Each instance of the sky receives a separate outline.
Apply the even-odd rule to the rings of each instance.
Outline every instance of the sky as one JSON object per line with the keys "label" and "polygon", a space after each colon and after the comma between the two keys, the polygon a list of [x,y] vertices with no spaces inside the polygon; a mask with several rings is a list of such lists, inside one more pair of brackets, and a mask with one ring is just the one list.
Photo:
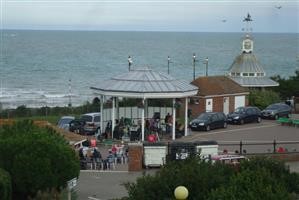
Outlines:
{"label": "sky", "polygon": [[[241,32],[245,25],[243,20],[247,13],[251,14],[253,21],[251,26],[254,32],[292,32],[299,33],[299,0],[276,1],[262,0],[245,0],[241,1],[233,0],[228,1],[220,0],[132,0],[23,0],[0,0],[1,12],[1,20],[0,29],[7,29],[62,30],[90,30],[113,31],[161,31],[206,32]],[[281,5],[280,9],[276,8]]]}

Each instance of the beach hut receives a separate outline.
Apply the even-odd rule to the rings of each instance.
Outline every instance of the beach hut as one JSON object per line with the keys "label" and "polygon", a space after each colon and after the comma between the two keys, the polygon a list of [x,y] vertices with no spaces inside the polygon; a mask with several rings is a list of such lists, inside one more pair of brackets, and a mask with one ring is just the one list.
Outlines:
{"label": "beach hut", "polygon": [[[176,98],[186,98],[185,109],[185,135],[187,135],[188,113],[188,97],[196,95],[198,92],[198,88],[190,84],[186,81],[176,79],[167,74],[155,71],[147,67],[143,68],[135,69],[131,69],[126,73],[118,75],[107,80],[103,81],[96,86],[91,88],[95,94],[101,96],[101,110],[103,110],[103,101],[105,96],[112,97],[112,112],[111,116],[112,124],[112,133],[115,126],[115,111],[117,99],[120,97],[141,99],[142,103],[142,108],[141,127],[142,141],[144,141],[144,135],[145,125],[144,121],[145,117],[145,108],[147,104],[147,99],[172,99],[173,105],[172,107],[173,113],[172,119],[174,123],[176,120]],[[172,126],[172,139],[175,140],[175,126]],[[101,131],[103,131],[103,115],[101,118]]]}

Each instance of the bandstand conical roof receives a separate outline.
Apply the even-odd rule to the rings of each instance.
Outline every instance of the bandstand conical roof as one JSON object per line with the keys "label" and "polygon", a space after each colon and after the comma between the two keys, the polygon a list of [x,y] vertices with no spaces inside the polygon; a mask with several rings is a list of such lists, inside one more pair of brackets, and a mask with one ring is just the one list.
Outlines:
{"label": "bandstand conical roof", "polygon": [[178,98],[191,96],[196,95],[198,91],[197,87],[192,85],[185,81],[176,79],[169,75],[159,72],[154,71],[146,67],[145,68],[133,69],[127,73],[121,74],[104,81],[102,81],[96,86],[91,88],[97,94],[108,96],[128,97],[137,98]]}

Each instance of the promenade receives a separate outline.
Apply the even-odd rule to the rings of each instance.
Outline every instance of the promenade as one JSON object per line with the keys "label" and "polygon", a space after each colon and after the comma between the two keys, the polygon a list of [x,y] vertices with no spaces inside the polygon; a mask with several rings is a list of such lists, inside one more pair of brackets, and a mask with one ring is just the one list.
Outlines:
{"label": "promenade", "polygon": [[[229,125],[227,129],[218,129],[207,132],[203,131],[199,132],[193,132],[189,136],[178,139],[178,141],[193,141],[205,139],[210,140],[215,140],[219,143],[226,143],[242,141],[255,142],[270,142],[274,140],[281,141],[299,141],[299,128],[286,126],[282,126],[273,120],[264,120],[259,124],[255,123],[242,125]],[[144,173],[154,174],[157,170],[157,169],[144,170],[143,172],[128,172],[128,166],[125,164],[117,164],[115,170],[96,171],[88,170],[81,171],[78,184],[75,188],[79,200],[84,200],[88,199],[95,200],[103,200],[123,197],[128,194],[122,183],[133,182]],[[254,151],[266,151],[272,147],[254,146],[245,146],[247,152]],[[299,162],[292,162],[287,164],[290,166],[291,171],[299,172]],[[228,149],[229,151],[233,151],[239,146],[230,146],[220,145],[218,149]],[[291,146],[283,146],[289,149],[289,151],[295,149],[299,152],[299,143]],[[102,154],[105,154],[107,147],[101,146],[100,150]]]}

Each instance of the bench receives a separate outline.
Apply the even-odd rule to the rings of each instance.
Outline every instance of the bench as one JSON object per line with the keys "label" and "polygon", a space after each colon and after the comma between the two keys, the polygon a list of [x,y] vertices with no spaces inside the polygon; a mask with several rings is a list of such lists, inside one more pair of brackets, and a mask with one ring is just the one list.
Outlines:
{"label": "bench", "polygon": [[284,124],[288,125],[291,125],[292,124],[292,120],[288,118],[281,117],[276,121],[278,122],[282,125],[286,125]]}
{"label": "bench", "polygon": [[292,123],[295,127],[299,126],[299,119],[294,119],[293,118]]}

